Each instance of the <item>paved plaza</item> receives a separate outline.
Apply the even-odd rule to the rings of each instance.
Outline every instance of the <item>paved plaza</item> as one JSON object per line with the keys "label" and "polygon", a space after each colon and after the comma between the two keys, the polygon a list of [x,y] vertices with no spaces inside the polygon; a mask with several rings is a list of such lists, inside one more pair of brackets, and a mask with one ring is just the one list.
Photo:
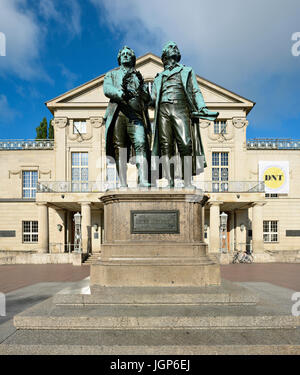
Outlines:
{"label": "paved plaza", "polygon": [[7,293],[27,286],[45,282],[54,282],[59,283],[80,281],[89,275],[89,266],[76,267],[68,264],[48,264],[44,265],[0,265],[0,292]]}

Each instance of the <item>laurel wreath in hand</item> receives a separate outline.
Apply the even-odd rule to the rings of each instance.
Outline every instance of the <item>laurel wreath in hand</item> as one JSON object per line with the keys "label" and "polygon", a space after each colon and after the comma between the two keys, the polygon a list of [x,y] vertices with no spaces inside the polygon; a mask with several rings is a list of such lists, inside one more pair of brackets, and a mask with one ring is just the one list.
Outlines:
{"label": "laurel wreath in hand", "polygon": [[[127,101],[133,98],[134,97],[138,97],[142,91],[143,90],[144,82],[143,78],[140,72],[135,70],[136,71],[131,72],[127,72],[124,77],[122,83],[122,89],[124,93],[124,99]],[[138,88],[136,89],[129,89],[132,84],[132,77],[134,74],[138,78],[139,84]]]}

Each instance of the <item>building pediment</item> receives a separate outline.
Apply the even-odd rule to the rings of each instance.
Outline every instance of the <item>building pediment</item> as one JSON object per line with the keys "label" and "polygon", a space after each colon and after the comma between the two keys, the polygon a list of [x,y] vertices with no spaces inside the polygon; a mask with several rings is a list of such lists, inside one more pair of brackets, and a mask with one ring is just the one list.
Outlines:
{"label": "building pediment", "polygon": [[[69,107],[86,107],[105,108],[109,100],[103,93],[103,83],[105,74],[102,75],[51,100],[45,103],[52,113],[56,108]],[[205,101],[209,108],[217,108],[236,107],[245,108],[248,113],[254,105],[255,103],[236,94],[224,88],[197,75],[197,80]],[[153,81],[157,73],[161,72],[164,69],[162,63],[159,57],[151,53],[150,53],[138,58],[136,62],[136,69],[140,71],[143,76],[145,81]]]}

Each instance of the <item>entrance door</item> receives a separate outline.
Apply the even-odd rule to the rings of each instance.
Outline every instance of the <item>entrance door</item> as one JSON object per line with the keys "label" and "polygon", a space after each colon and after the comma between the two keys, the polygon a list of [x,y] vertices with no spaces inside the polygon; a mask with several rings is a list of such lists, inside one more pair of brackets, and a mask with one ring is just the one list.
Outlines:
{"label": "entrance door", "polygon": [[227,247],[229,253],[231,251],[230,246],[230,236],[231,220],[231,214],[230,212],[226,212],[227,216],[228,214],[227,223]]}

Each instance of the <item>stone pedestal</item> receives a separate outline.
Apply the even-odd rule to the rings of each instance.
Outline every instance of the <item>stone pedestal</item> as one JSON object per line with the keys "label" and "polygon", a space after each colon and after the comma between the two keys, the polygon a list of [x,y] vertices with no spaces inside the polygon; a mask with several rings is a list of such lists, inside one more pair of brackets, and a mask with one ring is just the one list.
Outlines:
{"label": "stone pedestal", "polygon": [[110,191],[100,198],[104,204],[104,225],[105,231],[101,259],[97,264],[91,265],[91,287],[96,285],[101,286],[197,286],[220,285],[220,267],[207,257],[207,246],[203,240],[203,205],[206,200],[201,191],[195,190],[150,191],[128,190],[125,191]]}

